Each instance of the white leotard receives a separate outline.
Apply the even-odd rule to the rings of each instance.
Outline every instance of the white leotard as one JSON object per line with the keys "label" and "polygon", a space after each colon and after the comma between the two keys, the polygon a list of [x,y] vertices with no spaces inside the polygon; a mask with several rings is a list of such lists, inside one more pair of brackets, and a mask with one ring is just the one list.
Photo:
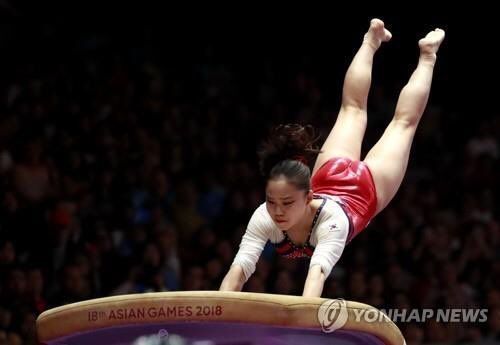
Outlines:
{"label": "white leotard", "polygon": [[[309,243],[315,247],[313,255],[310,262],[310,267],[316,265],[320,265],[325,276],[328,277],[332,269],[339,259],[345,247],[349,231],[349,221],[347,216],[340,205],[329,196],[322,196],[326,201],[311,232]],[[284,240],[284,234],[274,222],[266,209],[266,204],[262,203],[253,213],[239,247],[239,250],[234,260],[232,265],[236,264],[242,267],[246,281],[254,273],[256,264],[265,245],[269,241],[272,243],[278,243]]]}

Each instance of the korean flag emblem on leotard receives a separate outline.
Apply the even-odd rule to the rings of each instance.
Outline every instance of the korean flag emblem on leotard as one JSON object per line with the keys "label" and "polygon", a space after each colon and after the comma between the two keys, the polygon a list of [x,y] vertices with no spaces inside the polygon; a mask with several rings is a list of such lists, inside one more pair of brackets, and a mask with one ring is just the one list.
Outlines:
{"label": "korean flag emblem on leotard", "polygon": [[329,225],[329,229],[330,231],[334,231],[339,230],[339,228],[337,224],[335,223],[333,223]]}

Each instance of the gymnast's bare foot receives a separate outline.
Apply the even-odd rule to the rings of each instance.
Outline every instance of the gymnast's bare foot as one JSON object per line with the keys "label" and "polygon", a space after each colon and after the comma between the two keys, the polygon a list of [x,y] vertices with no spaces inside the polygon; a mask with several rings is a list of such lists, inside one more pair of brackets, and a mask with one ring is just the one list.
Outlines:
{"label": "gymnast's bare foot", "polygon": [[384,26],[384,22],[381,20],[376,18],[371,20],[370,27],[368,31],[364,36],[363,42],[368,44],[375,49],[379,48],[382,42],[386,42],[391,39],[392,35]]}
{"label": "gymnast's bare foot", "polygon": [[428,33],[424,38],[419,40],[420,56],[427,60],[436,60],[436,54],[440,46],[444,39],[445,35],[444,30],[438,28]]}

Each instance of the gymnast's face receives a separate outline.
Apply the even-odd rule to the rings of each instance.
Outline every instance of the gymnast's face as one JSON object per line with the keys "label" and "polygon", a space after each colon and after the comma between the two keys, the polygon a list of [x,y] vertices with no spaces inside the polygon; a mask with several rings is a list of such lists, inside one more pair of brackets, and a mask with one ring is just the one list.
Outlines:
{"label": "gymnast's face", "polygon": [[277,226],[283,230],[288,230],[300,221],[301,218],[305,216],[310,202],[312,199],[312,193],[299,189],[294,185],[288,182],[283,176],[279,178],[269,180],[266,187],[266,205],[268,212]]}

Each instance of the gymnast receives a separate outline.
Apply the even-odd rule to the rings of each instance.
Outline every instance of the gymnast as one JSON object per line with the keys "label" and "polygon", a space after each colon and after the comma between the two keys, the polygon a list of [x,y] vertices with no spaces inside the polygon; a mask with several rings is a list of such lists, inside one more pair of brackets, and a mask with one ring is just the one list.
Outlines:
{"label": "gymnast", "polygon": [[[311,127],[293,124],[277,126],[259,152],[260,168],[266,179],[266,200],[253,213],[239,247],[238,252],[220,287],[220,291],[241,291],[245,283],[254,272],[256,264],[267,241],[273,244],[277,253],[288,258],[310,258],[309,268],[302,296],[321,297],[324,282],[339,259],[346,245],[367,226],[374,217],[385,208],[395,195],[405,175],[414,134],[427,104],[438,50],[446,34],[440,29],[432,30],[418,42],[420,53],[417,66],[409,80],[400,93],[393,118],[378,141],[361,161],[361,146],[367,123],[367,102],[371,81],[373,58],[382,43],[391,40],[391,34],[380,19],[373,19],[366,34],[345,75],[341,106],[336,121],[320,151],[314,145],[314,134]],[[316,158],[312,173],[308,164]]]}

